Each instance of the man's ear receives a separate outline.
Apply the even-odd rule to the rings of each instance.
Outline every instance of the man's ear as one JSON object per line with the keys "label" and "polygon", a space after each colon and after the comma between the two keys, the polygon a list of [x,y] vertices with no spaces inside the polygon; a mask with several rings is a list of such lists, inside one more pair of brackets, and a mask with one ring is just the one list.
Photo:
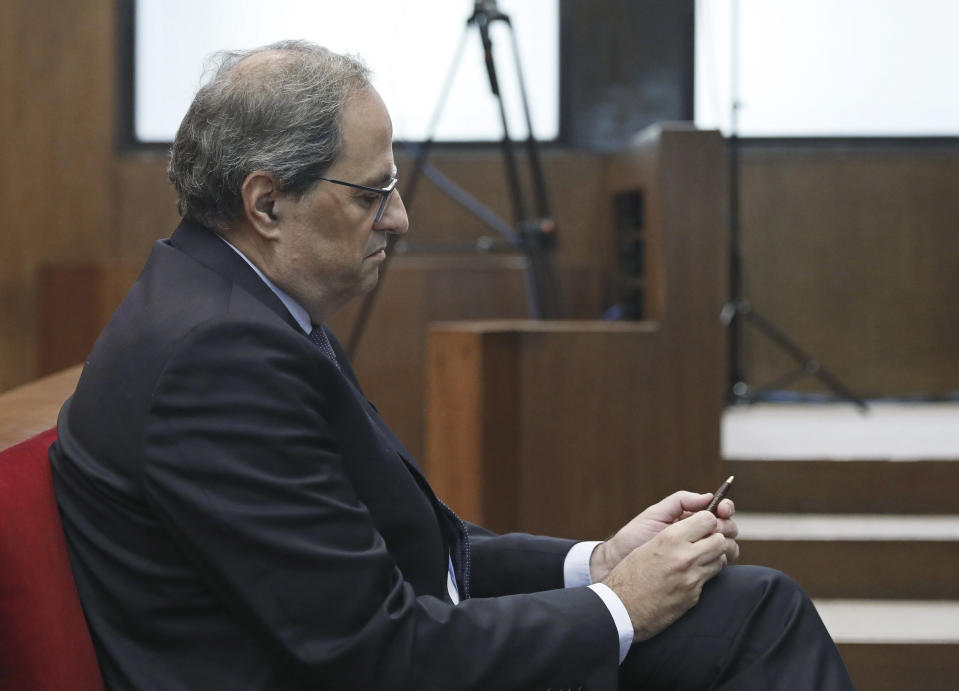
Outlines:
{"label": "man's ear", "polygon": [[267,239],[273,239],[278,231],[277,227],[279,219],[276,208],[280,195],[277,183],[273,175],[267,171],[258,170],[250,173],[243,182],[241,189],[241,193],[245,218],[258,234]]}

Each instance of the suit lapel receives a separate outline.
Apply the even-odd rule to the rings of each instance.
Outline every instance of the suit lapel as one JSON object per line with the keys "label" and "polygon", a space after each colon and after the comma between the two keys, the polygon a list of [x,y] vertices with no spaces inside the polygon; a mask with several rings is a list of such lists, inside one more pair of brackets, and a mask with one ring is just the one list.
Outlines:
{"label": "suit lapel", "polygon": [[[341,371],[372,425],[379,431],[401,460],[433,507],[447,543],[446,547],[454,557],[454,563],[463,598],[468,597],[469,587],[469,558],[468,535],[461,521],[434,493],[426,478],[406,448],[379,416],[373,404],[366,399],[346,354],[336,338],[327,330],[333,349],[342,367]],[[299,333],[304,333],[296,321],[280,300],[240,256],[210,230],[184,219],[167,242],[224,278],[238,285],[274,312]],[[463,556],[465,546],[465,564]]]}
{"label": "suit lapel", "polygon": [[171,245],[226,279],[236,283],[301,333],[301,329],[293,317],[280,300],[240,256],[210,230],[184,219],[168,241]]}

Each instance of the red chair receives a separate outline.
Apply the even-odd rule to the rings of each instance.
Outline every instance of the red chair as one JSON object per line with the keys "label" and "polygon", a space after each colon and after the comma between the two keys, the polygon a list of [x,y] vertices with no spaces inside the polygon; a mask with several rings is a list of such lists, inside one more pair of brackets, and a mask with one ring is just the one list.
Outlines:
{"label": "red chair", "polygon": [[103,686],[92,643],[81,608],[67,553],[59,515],[54,496],[48,450],[57,435],[54,428],[0,452],[0,688],[21,691],[102,691]]}

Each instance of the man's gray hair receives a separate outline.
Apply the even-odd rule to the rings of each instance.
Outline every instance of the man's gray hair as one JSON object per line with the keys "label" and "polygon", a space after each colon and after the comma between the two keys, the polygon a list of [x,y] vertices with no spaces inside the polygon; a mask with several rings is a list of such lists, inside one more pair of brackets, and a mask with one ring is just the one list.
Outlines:
{"label": "man's gray hair", "polygon": [[[284,41],[248,51],[223,51],[214,57],[216,74],[197,93],[178,130],[171,151],[168,175],[178,194],[179,214],[213,229],[227,229],[242,213],[241,187],[248,174],[261,169],[275,175],[280,191],[299,197],[311,188],[337,158],[341,148],[340,116],[347,99],[356,92],[370,87],[370,71],[357,57],[341,55],[307,41]],[[272,52],[276,55],[242,64],[253,56]]]}

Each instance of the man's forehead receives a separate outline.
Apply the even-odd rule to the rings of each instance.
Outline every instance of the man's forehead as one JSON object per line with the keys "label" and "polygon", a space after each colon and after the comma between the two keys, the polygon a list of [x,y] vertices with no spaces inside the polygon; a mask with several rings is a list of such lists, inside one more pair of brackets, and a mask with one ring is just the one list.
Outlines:
{"label": "man's forehead", "polygon": [[363,170],[351,167],[344,167],[338,175],[344,175],[351,178],[346,181],[370,187],[379,188],[385,188],[396,175],[397,169],[393,163],[388,165],[368,166]]}
{"label": "man's forehead", "polygon": [[398,171],[393,158],[392,143],[392,124],[384,103],[374,89],[364,89],[350,97],[343,111],[341,123],[343,142],[339,160],[334,165],[353,175],[356,183],[374,187],[385,187]]}

